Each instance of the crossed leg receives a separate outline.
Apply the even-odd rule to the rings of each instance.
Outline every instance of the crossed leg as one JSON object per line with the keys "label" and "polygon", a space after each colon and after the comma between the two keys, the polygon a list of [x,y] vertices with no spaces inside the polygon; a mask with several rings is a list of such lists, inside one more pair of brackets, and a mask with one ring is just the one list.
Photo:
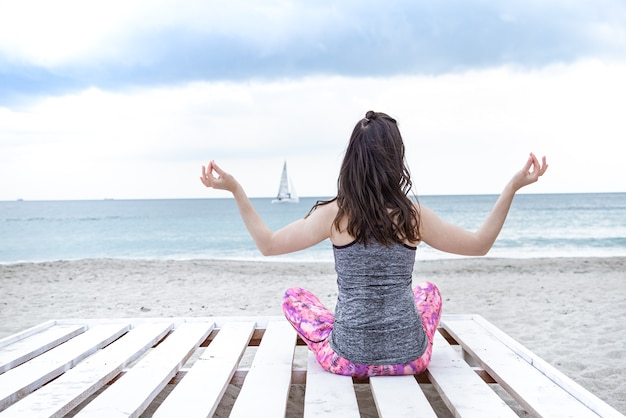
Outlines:
{"label": "crossed leg", "polygon": [[328,337],[333,328],[334,320],[333,312],[326,308],[314,294],[302,288],[291,288],[286,291],[283,300],[283,312],[296,331],[307,345],[314,353],[321,366],[332,373],[362,377],[381,375],[391,375],[418,374],[425,370],[430,361],[434,336],[439,323],[442,306],[441,294],[435,284],[428,282],[424,282],[417,285],[413,290],[416,306],[421,317],[429,343],[425,352],[421,357],[407,364],[379,365],[371,365],[355,363],[338,355],[329,344]]}

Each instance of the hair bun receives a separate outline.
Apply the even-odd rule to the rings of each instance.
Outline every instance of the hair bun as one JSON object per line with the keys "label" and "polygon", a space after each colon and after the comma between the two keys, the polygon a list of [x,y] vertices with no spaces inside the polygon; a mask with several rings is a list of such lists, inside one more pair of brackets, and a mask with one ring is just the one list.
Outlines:
{"label": "hair bun", "polygon": [[371,110],[366,113],[365,117],[367,120],[371,120],[376,119],[377,115],[374,111]]}

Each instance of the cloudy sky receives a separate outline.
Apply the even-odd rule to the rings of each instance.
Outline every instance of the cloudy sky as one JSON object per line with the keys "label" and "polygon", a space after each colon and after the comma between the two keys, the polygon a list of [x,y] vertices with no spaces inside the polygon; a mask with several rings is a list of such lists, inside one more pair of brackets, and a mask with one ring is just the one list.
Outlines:
{"label": "cloudy sky", "polygon": [[32,199],[173,198],[219,197],[223,194],[205,189],[198,180],[201,166],[212,159],[237,176],[251,196],[275,196],[284,159],[299,194],[303,196],[333,196],[338,168],[353,125],[370,109],[387,112],[399,121],[418,194],[498,193],[513,173],[522,166],[529,151],[548,156],[551,167],[544,180],[526,190],[533,193],[588,192],[626,192],[626,167],[621,149],[626,133],[626,3],[621,0],[449,0],[244,1],[240,0],[53,1],[0,1],[0,200]]}

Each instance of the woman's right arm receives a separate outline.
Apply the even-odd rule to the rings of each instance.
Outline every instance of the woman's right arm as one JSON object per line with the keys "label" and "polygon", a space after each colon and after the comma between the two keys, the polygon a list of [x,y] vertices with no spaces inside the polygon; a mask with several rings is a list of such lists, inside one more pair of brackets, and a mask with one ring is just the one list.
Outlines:
{"label": "woman's right arm", "polygon": [[242,219],[256,245],[263,255],[276,255],[288,253],[308,248],[322,241],[330,236],[331,225],[334,218],[332,207],[328,204],[315,210],[307,217],[291,223],[277,231],[272,231],[261,218],[250,201],[242,187],[233,176],[223,171],[213,160],[207,167],[202,167],[201,181],[207,187],[228,191],[232,193],[237,205]]}

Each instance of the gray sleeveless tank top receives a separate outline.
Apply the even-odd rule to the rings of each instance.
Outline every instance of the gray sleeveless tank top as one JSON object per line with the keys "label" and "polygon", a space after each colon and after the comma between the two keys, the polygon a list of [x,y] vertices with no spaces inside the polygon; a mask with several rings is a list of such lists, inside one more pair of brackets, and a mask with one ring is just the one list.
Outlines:
{"label": "gray sleeveless tank top", "polygon": [[401,244],[396,244],[386,247],[376,242],[371,242],[366,246],[361,243],[354,242],[344,246],[333,246],[338,286],[338,296],[335,312],[335,320],[329,343],[336,353],[355,363],[377,365],[400,364],[408,363],[422,356],[426,349],[428,343],[421,319],[416,307],[412,290],[412,277],[416,248]]}

